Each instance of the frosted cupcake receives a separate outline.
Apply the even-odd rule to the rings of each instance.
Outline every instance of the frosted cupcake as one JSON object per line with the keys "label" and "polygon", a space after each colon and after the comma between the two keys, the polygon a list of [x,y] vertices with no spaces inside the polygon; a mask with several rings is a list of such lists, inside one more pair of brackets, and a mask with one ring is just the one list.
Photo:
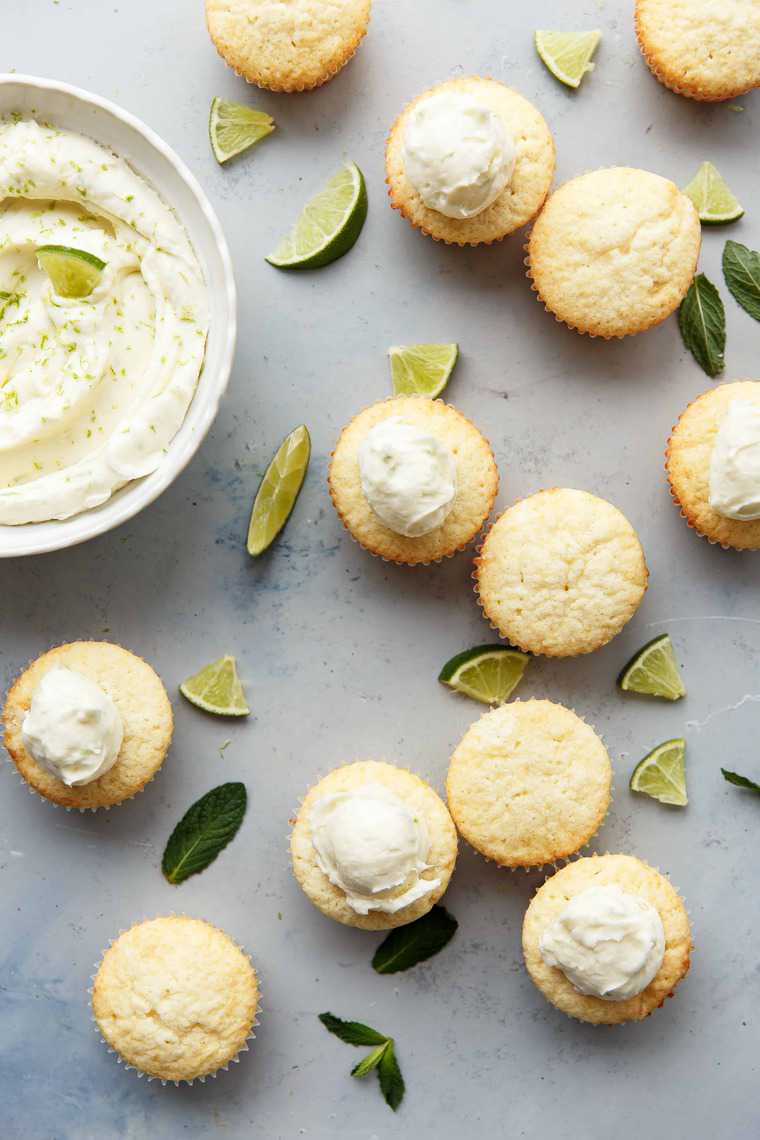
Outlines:
{"label": "frosted cupcake", "polygon": [[554,862],[578,851],[598,830],[607,812],[611,794],[612,767],[605,746],[594,730],[572,711],[548,700],[514,701],[486,713],[468,729],[451,759],[447,780],[448,805],[459,833],[482,855],[504,867],[530,867]]}
{"label": "frosted cupcake", "polygon": [[171,705],[161,680],[145,661],[119,646],[103,642],[75,642],[51,649],[29,665],[9,690],[4,711],[5,745],[19,772],[31,789],[51,802],[68,808],[93,809],[112,806],[135,795],[153,778],[163,762],[171,742],[173,723]]}
{"label": "frosted cupcake", "polygon": [[656,870],[630,855],[609,854],[579,859],[567,865],[545,882],[531,901],[523,923],[523,948],[526,965],[533,982],[550,1002],[567,1015],[594,1024],[615,1024],[644,1018],[664,1003],[690,968],[691,930],[684,904],[667,879]]}
{"label": "frosted cupcake", "polygon": [[751,0],[669,0],[637,0],[635,17],[636,31],[641,50],[650,69],[659,81],[678,94],[700,101],[720,101],[736,97],[760,86],[760,7]]}
{"label": "frosted cupcake", "polygon": [[475,561],[476,592],[486,617],[501,636],[524,651],[558,658],[592,652],[609,642],[633,616],[647,588],[648,573],[641,545],[634,529],[622,513],[609,502],[583,491],[561,487],[542,491],[512,505],[492,526]]}
{"label": "frosted cupcake", "polygon": [[92,1006],[96,1023],[106,1044],[127,1065],[152,1078],[178,1083],[212,1076],[236,1060],[253,1033],[258,1005],[258,981],[249,957],[222,931],[203,920],[173,915],[138,923],[120,935],[105,951],[93,983]]}
{"label": "frosted cupcake", "polygon": [[260,87],[279,92],[296,92],[314,88],[327,82],[352,58],[367,30],[370,16],[370,0],[342,0],[337,4],[332,0],[291,0],[287,3],[273,3],[269,0],[205,0],[207,26],[212,40],[222,58],[239,76]]}
{"label": "frosted cupcake", "polygon": [[674,428],[667,447],[666,468],[673,498],[690,526],[711,542],[739,550],[760,550],[760,381],[740,381],[721,385],[704,393],[688,406]]}
{"label": "frosted cupcake", "polygon": [[457,833],[444,803],[430,786],[411,772],[380,761],[359,761],[334,770],[308,791],[301,805],[291,833],[292,866],[297,881],[311,902],[326,916],[344,924],[368,930],[382,930],[402,926],[427,913],[446,891],[457,856]]}
{"label": "frosted cupcake", "polygon": [[401,396],[375,403],[357,415],[342,432],[331,460],[328,476],[330,494],[341,521],[356,541],[371,553],[394,562],[410,565],[437,561],[462,549],[478,534],[490,512],[498,489],[498,471],[490,445],[471,422],[449,405],[418,396]]}
{"label": "frosted cupcake", "polygon": [[549,312],[573,330],[609,339],[638,333],[662,322],[677,308],[692,283],[702,242],[700,222],[694,203],[671,181],[646,171],[620,167],[594,171],[568,181],[551,196],[532,229],[528,246],[528,272],[534,290]]}
{"label": "frosted cupcake", "polygon": [[386,149],[386,176],[391,204],[414,226],[434,238],[451,244],[472,245],[496,242],[533,219],[542,207],[554,176],[555,150],[550,130],[540,113],[521,95],[495,80],[473,76],[448,80],[421,94],[404,109],[391,130]]}

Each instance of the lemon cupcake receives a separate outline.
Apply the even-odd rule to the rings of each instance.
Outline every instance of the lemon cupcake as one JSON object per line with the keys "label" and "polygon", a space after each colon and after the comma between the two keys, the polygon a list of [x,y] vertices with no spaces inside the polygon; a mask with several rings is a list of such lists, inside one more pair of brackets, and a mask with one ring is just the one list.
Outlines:
{"label": "lemon cupcake", "polygon": [[255,1026],[259,993],[257,976],[247,955],[221,930],[203,920],[173,915],[137,923],[118,937],[104,953],[92,986],[92,1007],[96,1023],[106,1044],[127,1065],[150,1077],[177,1083],[210,1077],[239,1059]]}
{"label": "lemon cupcake", "polygon": [[153,778],[164,760],[171,741],[173,725],[171,705],[161,680],[145,661],[115,644],[83,641],[55,647],[30,664],[9,690],[4,711],[5,745],[19,772],[31,789],[54,804],[82,810],[109,807],[135,795]]}
{"label": "lemon cupcake", "polygon": [[607,339],[639,333],[664,321],[677,308],[691,284],[696,269],[701,239],[700,221],[694,204],[672,181],[646,171],[620,167],[594,171],[568,181],[553,194],[535,224],[529,238],[527,265],[532,287],[549,312],[573,330]]}
{"label": "lemon cupcake", "polygon": [[571,1017],[595,1024],[613,1024],[642,1019],[664,1003],[690,968],[691,936],[688,916],[681,898],[663,875],[637,858],[619,853],[578,859],[568,864],[546,881],[531,901],[523,923],[523,948],[527,969],[535,985],[552,1004]]}
{"label": "lemon cupcake", "polygon": [[524,651],[552,657],[566,657],[592,652],[609,642],[633,616],[647,588],[648,572],[641,545],[634,529],[622,513],[609,502],[583,491],[561,487],[539,492],[512,505],[491,527],[475,561],[476,592],[486,617],[499,634]]}
{"label": "lemon cupcake", "polygon": [[495,80],[471,76],[446,81],[421,94],[404,109],[392,128],[386,147],[386,176],[391,204],[414,226],[437,240],[460,245],[491,244],[534,219],[546,199],[554,174],[555,150],[551,133],[541,113],[521,95]]}
{"label": "lemon cupcake", "polygon": [[359,761],[333,770],[307,792],[294,823],[291,835],[292,866],[296,879],[308,898],[323,914],[343,924],[367,930],[382,930],[402,926],[427,913],[446,891],[456,861],[457,835],[449,813],[437,793],[413,773],[381,761]]}
{"label": "lemon cupcake", "polygon": [[689,525],[710,542],[740,550],[760,550],[760,381],[739,381],[721,385],[704,393],[687,407],[674,428],[667,447],[666,466],[672,497]]}
{"label": "lemon cupcake", "polygon": [[514,701],[486,713],[468,729],[452,756],[447,779],[448,806],[459,833],[483,856],[507,868],[540,866],[576,853],[598,830],[608,810],[611,796],[612,766],[603,742],[592,728],[572,711],[549,700]]}
{"label": "lemon cupcake", "polygon": [[205,0],[207,26],[212,40],[222,58],[240,76],[259,87],[279,92],[295,92],[315,88],[330,80],[354,55],[368,28],[371,0],[291,0],[287,3],[273,3],[269,0]]}
{"label": "lemon cupcake", "polygon": [[498,472],[490,444],[471,422],[449,404],[419,396],[398,396],[376,403],[362,411],[344,428],[331,459],[328,474],[329,491],[339,517],[350,534],[370,553],[397,563],[412,565],[437,561],[462,549],[478,534],[490,512],[498,489]]}
{"label": "lemon cupcake", "polygon": [[748,0],[701,0],[637,0],[635,18],[636,33],[642,53],[650,69],[659,81],[678,94],[700,101],[720,101],[738,96],[760,86],[760,6]]}

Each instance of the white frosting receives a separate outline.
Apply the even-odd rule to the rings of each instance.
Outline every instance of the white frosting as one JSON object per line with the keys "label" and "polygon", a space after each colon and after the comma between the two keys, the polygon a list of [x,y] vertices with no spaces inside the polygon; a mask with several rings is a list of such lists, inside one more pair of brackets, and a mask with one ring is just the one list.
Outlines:
{"label": "white frosting", "polygon": [[371,508],[384,524],[396,533],[408,537],[419,537],[441,525],[452,508],[456,493],[456,464],[451,449],[437,438],[396,416],[392,416],[373,427],[361,443],[358,458],[362,487]]}
{"label": "white frosting", "polygon": [[760,405],[749,400],[738,399],[731,401],[715,438],[710,467],[710,507],[726,518],[748,521],[760,518]]}
{"label": "white frosting", "polygon": [[622,890],[614,885],[590,887],[572,899],[556,920],[544,932],[540,940],[540,951],[546,963],[561,970],[576,989],[585,994],[613,1001],[624,1001],[642,992],[659,971],[664,956],[665,940],[663,925],[658,911],[642,898]]}
{"label": "white frosting", "polygon": [[91,783],[111,769],[117,760],[123,740],[123,726],[119,712],[111,699],[98,684],[81,674],[64,666],[54,666],[43,677],[34,691],[30,708],[23,721],[22,735],[25,748],[35,760],[68,786],[78,786]]}
{"label": "white frosting", "polygon": [[429,841],[425,822],[413,813],[394,792],[379,783],[369,783],[352,791],[340,792],[322,797],[315,802],[310,813],[311,836],[319,867],[334,885],[345,893],[347,904],[358,914],[365,915],[372,911],[395,913],[440,886],[440,879],[423,879],[420,874],[428,869]]}
{"label": "white frosting", "polygon": [[451,218],[466,219],[475,217],[492,204],[510,182],[515,166],[516,152],[514,140],[509,136],[502,118],[467,92],[441,91],[421,100],[408,117],[403,140],[403,155],[405,174],[427,207]]}

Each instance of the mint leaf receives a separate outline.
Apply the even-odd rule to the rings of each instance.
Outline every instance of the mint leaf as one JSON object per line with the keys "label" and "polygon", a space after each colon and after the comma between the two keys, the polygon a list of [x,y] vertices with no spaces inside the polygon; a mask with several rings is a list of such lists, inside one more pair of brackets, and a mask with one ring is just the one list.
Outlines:
{"label": "mint leaf", "polygon": [[415,921],[404,926],[395,928],[379,946],[372,960],[372,966],[379,974],[388,974],[406,970],[435,955],[447,945],[458,928],[457,920],[442,906],[434,906],[428,913]]}
{"label": "mint leaf", "polygon": [[726,334],[725,329],[725,310],[718,291],[705,275],[700,273],[695,278],[679,308],[678,321],[684,343],[699,364],[710,377],[715,377],[723,371],[725,366],[724,355]]}
{"label": "mint leaf", "polygon": [[247,807],[247,796],[245,786],[237,781],[221,785],[211,790],[190,807],[174,829],[167,843],[162,860],[162,871],[168,882],[177,885],[192,875],[204,870],[219,854],[234,837],[242,822]]}
{"label": "mint leaf", "polygon": [[395,1113],[404,1097],[405,1089],[405,1084],[396,1058],[393,1040],[389,1040],[388,1044],[379,1061],[378,1070],[379,1083],[386,1102]]}
{"label": "mint leaf", "polygon": [[724,276],[727,287],[738,304],[754,319],[760,320],[760,253],[730,239],[724,247],[722,262]]}
{"label": "mint leaf", "polygon": [[724,779],[728,782],[739,787],[747,789],[760,794],[760,784],[757,783],[743,776],[725,769],[721,768]]}
{"label": "mint leaf", "polygon": [[374,1069],[389,1046],[390,1042],[386,1040],[382,1045],[379,1045],[364,1057],[351,1071],[352,1076],[358,1078],[364,1077]]}
{"label": "mint leaf", "polygon": [[385,1045],[388,1040],[387,1036],[361,1023],[343,1020],[328,1012],[319,1015],[319,1019],[327,1030],[338,1037],[346,1043],[357,1046],[372,1045]]}

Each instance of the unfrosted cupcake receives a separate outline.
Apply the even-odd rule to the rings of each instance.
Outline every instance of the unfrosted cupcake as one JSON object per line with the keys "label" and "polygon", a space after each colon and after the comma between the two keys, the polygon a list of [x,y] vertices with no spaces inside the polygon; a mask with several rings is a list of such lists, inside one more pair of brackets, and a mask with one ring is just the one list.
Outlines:
{"label": "unfrosted cupcake", "polygon": [[112,806],[135,795],[153,778],[163,762],[171,742],[173,723],[171,705],[161,680],[145,661],[116,644],[84,641],[57,646],[30,664],[9,690],[4,711],[5,745],[19,772],[31,789],[51,802],[68,808],[93,809]]}
{"label": "unfrosted cupcake", "polygon": [[233,70],[249,82],[273,91],[294,92],[314,88],[328,81],[351,59],[365,34],[369,23],[371,0],[290,0],[286,3],[274,3],[269,0],[206,0],[206,17],[209,34],[220,55]]}
{"label": "unfrosted cupcake", "polygon": [[302,803],[291,833],[291,851],[294,876],[309,899],[324,915],[344,924],[368,930],[381,930],[401,926],[427,913],[446,891],[456,861],[458,836],[443,801],[429,785],[411,772],[382,761],[359,761],[333,770],[309,790]]}
{"label": "unfrosted cupcake", "polygon": [[93,983],[92,1006],[96,1023],[105,1042],[125,1064],[152,1078],[178,1083],[211,1076],[228,1067],[248,1045],[256,1020],[259,993],[257,976],[247,955],[221,930],[203,920],[173,915],[140,922],[118,936],[104,954]]}
{"label": "unfrosted cupcake", "polygon": [[678,307],[693,279],[700,250],[701,228],[695,205],[672,181],[642,170],[618,167],[589,172],[564,184],[550,198],[533,227],[528,244],[528,274],[541,302],[557,319],[576,331],[609,339],[638,333],[664,321]]}
{"label": "unfrosted cupcake", "polygon": [[721,385],[704,393],[687,407],[674,428],[667,447],[666,466],[672,496],[690,526],[711,542],[739,550],[760,550],[760,381],[739,381]]}
{"label": "unfrosted cupcake", "polygon": [[641,545],[634,529],[622,513],[609,502],[583,491],[561,487],[542,491],[512,505],[491,527],[475,561],[476,590],[486,617],[501,636],[526,652],[554,657],[564,657],[588,653],[606,644],[623,628],[637,610],[647,586],[648,573]]}
{"label": "unfrosted cupcake", "polygon": [[619,854],[586,857],[570,863],[547,880],[532,899],[523,923],[523,948],[527,969],[535,985],[553,1005],[570,1016],[594,1024],[613,1024],[642,1019],[664,1003],[690,968],[691,936],[688,915],[681,899],[664,875],[636,858]]}
{"label": "unfrosted cupcake", "polygon": [[554,862],[578,851],[598,830],[609,808],[613,770],[605,746],[594,730],[570,709],[546,700],[515,701],[487,712],[468,729],[452,756],[447,779],[448,806],[459,833],[482,855],[504,867],[530,867]]}
{"label": "unfrosted cupcake", "polygon": [[735,97],[760,86],[760,6],[753,0],[664,0],[637,0],[635,19],[636,31],[640,47],[648,66],[659,81],[678,94],[700,101],[720,101]]}
{"label": "unfrosted cupcake", "polygon": [[369,552],[391,561],[409,565],[437,561],[465,547],[479,532],[491,510],[498,487],[498,471],[490,445],[475,426],[453,407],[421,396],[399,396],[373,404],[360,413],[342,431],[331,460],[328,475],[329,490],[340,519],[353,537]]}
{"label": "unfrosted cupcake", "polygon": [[461,245],[489,244],[504,237],[533,219],[542,206],[551,185],[556,160],[553,139],[543,116],[523,97],[498,81],[471,76],[446,81],[421,94],[404,109],[391,130],[386,149],[386,176],[391,204],[414,226],[438,240]]}

